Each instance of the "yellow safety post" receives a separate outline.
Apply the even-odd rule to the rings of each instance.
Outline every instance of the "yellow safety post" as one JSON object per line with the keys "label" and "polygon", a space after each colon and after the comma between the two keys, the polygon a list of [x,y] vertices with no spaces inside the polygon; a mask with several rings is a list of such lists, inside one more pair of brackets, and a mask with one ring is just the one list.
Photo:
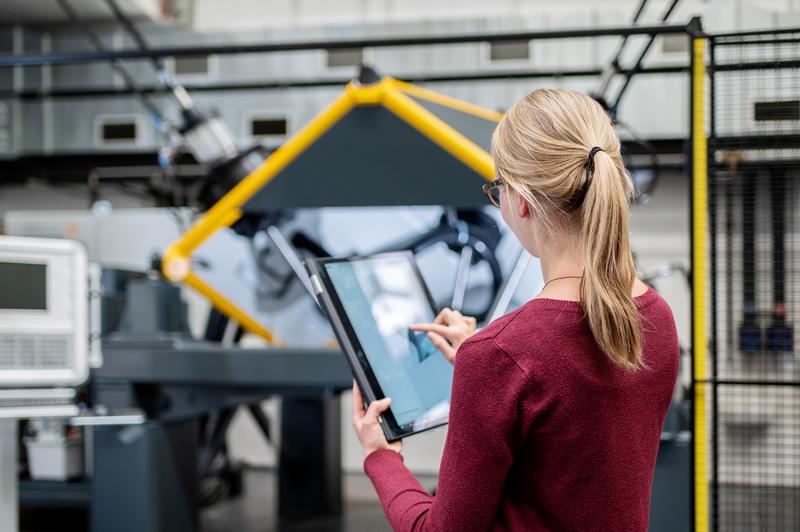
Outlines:
{"label": "yellow safety post", "polygon": [[692,241],[692,280],[694,382],[694,485],[694,516],[695,530],[700,532],[709,530],[708,464],[706,400],[708,391],[707,370],[706,294],[707,191],[707,139],[705,131],[705,56],[706,38],[694,38],[693,43],[692,99],[693,103],[691,122],[693,143],[692,150],[692,190],[693,194],[692,213],[693,228]]}

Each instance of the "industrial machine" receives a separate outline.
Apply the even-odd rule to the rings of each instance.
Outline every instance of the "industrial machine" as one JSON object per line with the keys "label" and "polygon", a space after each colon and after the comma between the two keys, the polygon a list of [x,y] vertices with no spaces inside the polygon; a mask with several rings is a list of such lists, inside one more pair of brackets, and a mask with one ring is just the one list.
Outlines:
{"label": "industrial machine", "polygon": [[80,244],[74,241],[4,237],[0,237],[0,398],[0,417],[16,417],[24,409],[26,413],[35,413],[38,407],[51,412],[55,405],[61,403],[65,415],[77,414],[76,406],[69,400],[71,388],[81,384],[87,379],[89,370],[88,285],[87,257]]}
{"label": "industrial machine", "polygon": [[[39,431],[29,440],[27,461],[30,478],[20,481],[19,496],[22,507],[54,504],[85,507],[92,530],[196,530],[201,499],[214,489],[205,479],[228,475],[228,491],[236,481],[236,471],[219,469],[213,461],[224,447],[226,430],[238,406],[246,406],[271,444],[279,443],[279,505],[281,518],[289,519],[338,514],[341,507],[340,422],[337,392],[352,385],[349,370],[338,351],[322,349],[248,349],[224,347],[217,342],[193,340],[187,328],[186,310],[177,288],[152,275],[118,270],[103,270],[98,295],[102,365],[93,368],[85,385],[87,336],[83,336],[81,380],[63,380],[65,394],[54,404],[52,387],[35,396],[34,389],[8,396],[26,400],[25,409],[17,405],[12,414],[21,419],[46,418],[47,422],[34,424]],[[75,242],[1,237],[0,242],[17,251],[15,264],[55,264],[50,258],[81,247]],[[17,420],[3,422],[3,486],[3,519],[16,519]],[[6,351],[0,353],[29,370],[24,381],[27,385],[47,383],[36,374],[49,375],[48,359],[38,362],[46,350]],[[53,467],[42,469],[38,460],[57,443],[71,456],[80,451],[86,461],[86,473],[75,470],[73,462],[63,463],[63,473],[53,476]],[[80,281],[62,285],[62,304],[80,307],[84,316],[87,302],[86,272],[81,269]],[[280,432],[274,435],[258,403],[274,395],[283,396]],[[26,301],[41,307],[42,275],[26,283],[18,282],[15,302]],[[76,438],[61,438],[70,426],[82,426],[93,445],[85,450],[75,451]],[[34,342],[43,342],[49,332],[42,326]],[[61,263],[60,275],[75,271]],[[57,289],[45,289],[51,302]],[[3,261],[12,260],[4,248]],[[72,333],[83,331],[85,327],[73,327]],[[48,257],[48,245],[56,251]],[[26,253],[18,252],[24,241]]]}
{"label": "industrial machine", "polygon": [[[0,237],[0,484],[3,488],[0,498],[0,529],[17,530],[17,473],[18,419],[29,418],[76,416],[79,412],[75,387],[85,382],[88,376],[88,278],[86,254],[79,243],[72,241],[6,237]],[[76,441],[59,440],[43,448],[41,441],[32,441],[30,447],[37,466],[46,473],[50,469],[62,467],[76,470]]]}

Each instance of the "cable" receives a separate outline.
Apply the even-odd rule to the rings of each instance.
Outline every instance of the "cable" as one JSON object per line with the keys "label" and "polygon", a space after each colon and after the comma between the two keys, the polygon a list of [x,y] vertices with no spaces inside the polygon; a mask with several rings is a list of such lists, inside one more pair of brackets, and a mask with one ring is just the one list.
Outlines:
{"label": "cable", "polygon": [[[123,27],[131,36],[134,40],[138,48],[144,51],[148,51],[148,46],[143,36],[119,7],[115,0],[104,0],[114,16]],[[155,65],[157,70],[164,70],[164,65],[163,58],[159,57],[152,57],[151,60]]]}
{"label": "cable", "polygon": [[649,141],[643,137],[631,126],[627,123],[617,119],[615,122],[617,128],[627,131],[631,137],[632,142],[639,144],[647,153],[651,158],[652,176],[645,188],[637,190],[639,202],[643,204],[647,203],[657,187],[660,177],[660,169],[658,149]]}
{"label": "cable", "polygon": [[[147,94],[140,89],[127,69],[125,68],[120,60],[116,59],[111,62],[112,67],[122,78],[127,88],[136,95],[149,114],[156,118],[160,124],[169,124],[169,121],[162,115],[161,111],[150,98]],[[107,52],[108,50],[102,42],[98,35],[79,17],[67,0],[57,0],[58,4],[72,22],[79,26],[95,48],[101,52]]]}
{"label": "cable", "polygon": [[[194,108],[194,103],[185,88],[176,82],[169,73],[161,56],[152,56],[151,60],[161,83],[170,89],[172,95],[182,110],[189,111]],[[129,18],[124,13],[115,0],[103,0],[111,11],[116,20],[117,20],[134,40],[138,48],[143,51],[149,51],[149,47],[143,36]]]}

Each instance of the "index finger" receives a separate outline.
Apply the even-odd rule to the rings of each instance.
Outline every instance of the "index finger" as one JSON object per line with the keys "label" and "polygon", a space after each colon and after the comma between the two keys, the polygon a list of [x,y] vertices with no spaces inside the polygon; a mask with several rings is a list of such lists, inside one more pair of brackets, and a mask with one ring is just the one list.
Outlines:
{"label": "index finger", "polygon": [[366,413],[363,398],[359,388],[354,378],[353,383],[353,414],[359,417],[363,417]]}
{"label": "index finger", "polygon": [[439,334],[449,339],[453,335],[453,331],[448,326],[435,323],[431,324],[413,324],[411,327],[412,329],[417,331],[434,332]]}

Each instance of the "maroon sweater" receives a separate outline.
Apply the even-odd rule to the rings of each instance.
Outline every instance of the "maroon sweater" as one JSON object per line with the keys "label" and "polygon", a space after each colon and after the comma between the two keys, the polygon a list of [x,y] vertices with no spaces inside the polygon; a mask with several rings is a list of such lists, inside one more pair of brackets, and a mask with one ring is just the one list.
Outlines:
{"label": "maroon sweater", "polygon": [[651,289],[635,299],[642,319],[645,369],[631,373],[614,365],[596,345],[578,303],[538,298],[489,325],[462,345],[456,357],[449,427],[441,463],[437,495],[429,495],[403,463],[401,455],[387,449],[374,452],[365,459],[364,469],[374,484],[392,528],[398,530],[473,531],[492,530],[647,531],[651,486],[660,435],[677,376],[679,355],[674,319],[666,302]]}

